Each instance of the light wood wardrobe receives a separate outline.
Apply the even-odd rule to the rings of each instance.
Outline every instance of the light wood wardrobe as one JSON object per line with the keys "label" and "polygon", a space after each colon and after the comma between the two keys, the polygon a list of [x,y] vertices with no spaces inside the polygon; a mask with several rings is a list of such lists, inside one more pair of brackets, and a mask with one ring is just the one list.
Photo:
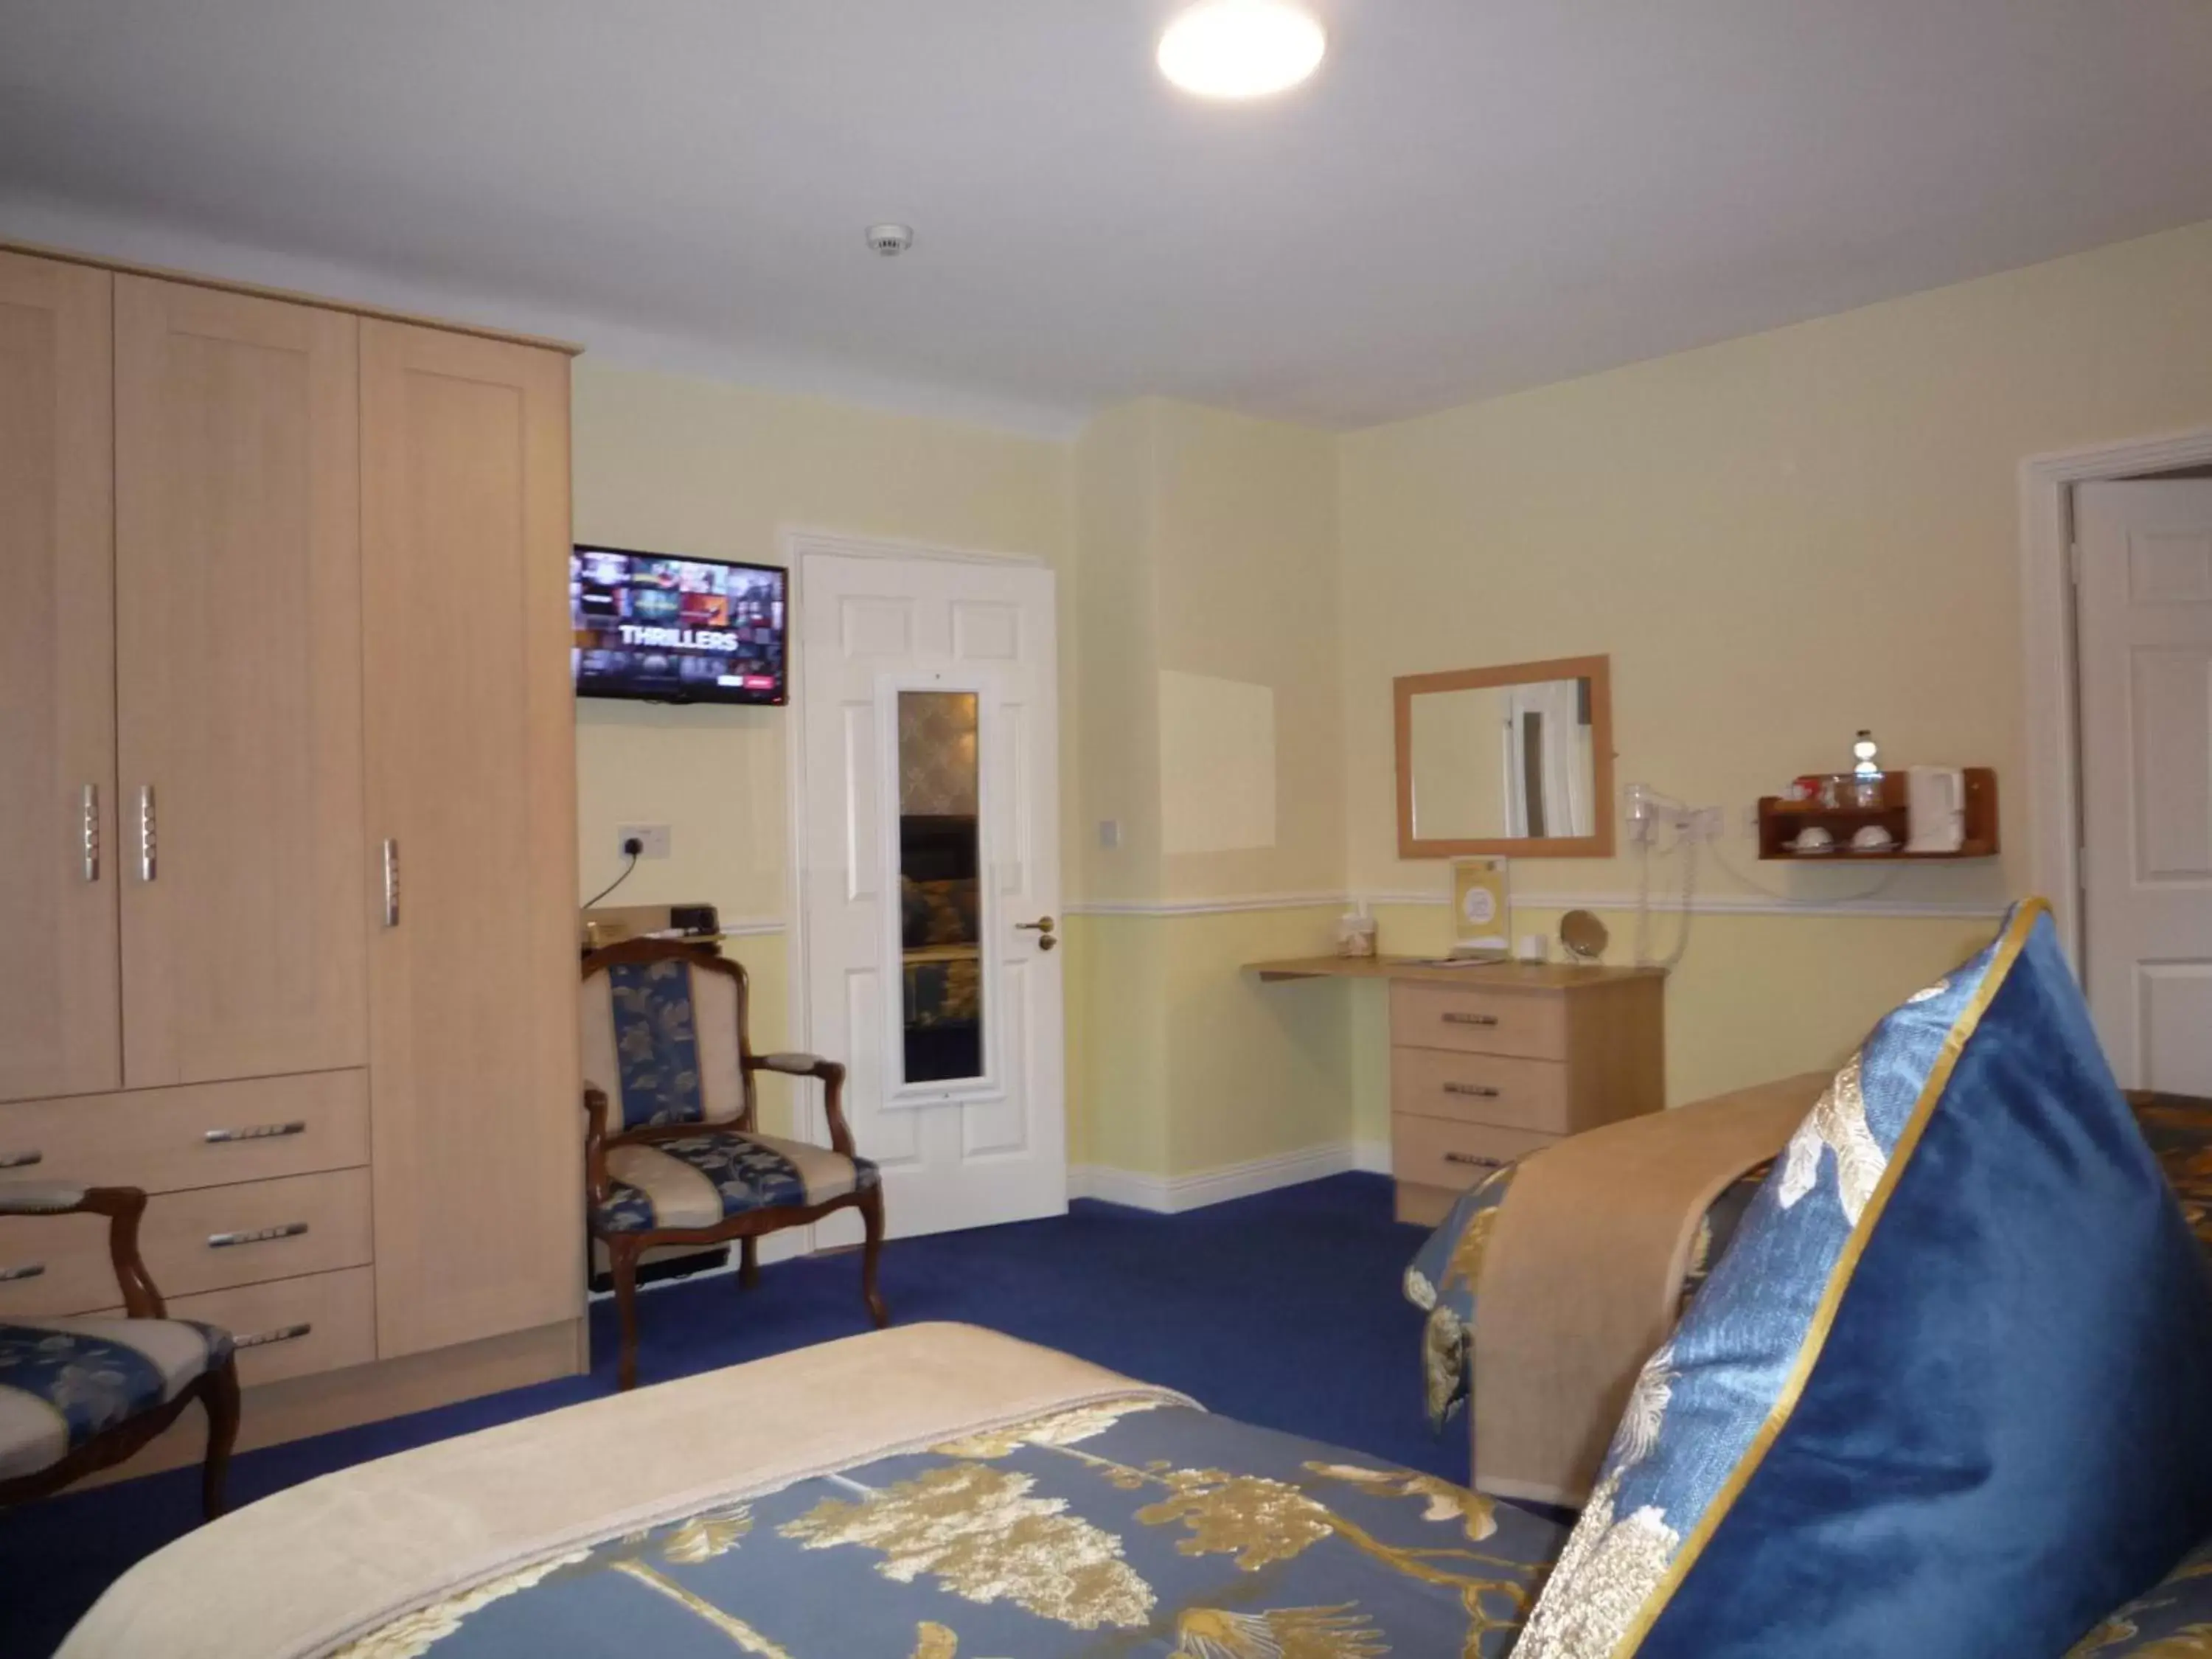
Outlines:
{"label": "light wood wardrobe", "polygon": [[[582,1363],[580,1188],[574,984],[574,802],[566,580],[569,532],[567,350],[364,313],[341,306],[0,250],[0,1175],[147,1188],[144,1255],[173,1313],[223,1324],[240,1338],[248,1444],[574,1370]],[[101,1310],[118,1302],[100,1222],[0,1220],[0,1316]]]}

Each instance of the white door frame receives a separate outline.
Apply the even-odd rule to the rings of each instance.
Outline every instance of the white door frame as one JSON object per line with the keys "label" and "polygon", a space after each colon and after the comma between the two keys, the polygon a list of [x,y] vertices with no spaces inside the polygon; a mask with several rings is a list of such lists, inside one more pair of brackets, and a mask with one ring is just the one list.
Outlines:
{"label": "white door frame", "polygon": [[2029,830],[2033,889],[2049,899],[2064,950],[2079,973],[2083,924],[2079,745],[2079,659],[2073,559],[2073,489],[2079,483],[2125,479],[2212,463],[2212,426],[2155,438],[2089,447],[2029,457],[2019,470]]}
{"label": "white door frame", "polygon": [[[789,926],[787,931],[787,1005],[793,1040],[799,1048],[817,1053],[809,974],[804,850],[809,845],[805,776],[805,714],[800,656],[804,649],[796,620],[805,602],[804,566],[808,555],[1042,568],[1049,562],[1035,555],[1001,553],[790,526],[780,528],[777,539],[790,576],[787,618],[787,684],[793,689],[785,736],[787,815],[787,881]],[[801,1101],[802,1129],[817,1140],[827,1134],[821,1108],[810,1097]]]}

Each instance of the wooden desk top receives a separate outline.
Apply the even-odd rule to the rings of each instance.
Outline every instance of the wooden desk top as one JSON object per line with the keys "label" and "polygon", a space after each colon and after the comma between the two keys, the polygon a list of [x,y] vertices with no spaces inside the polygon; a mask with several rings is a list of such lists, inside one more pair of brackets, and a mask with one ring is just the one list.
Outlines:
{"label": "wooden desk top", "polygon": [[1664,975],[1666,969],[1656,967],[1582,966],[1562,963],[1526,964],[1510,962],[1438,965],[1433,957],[1384,957],[1366,958],[1322,956],[1246,963],[1245,969],[1267,982],[1318,977],[1401,980],[1474,986],[1487,989],[1564,989]]}

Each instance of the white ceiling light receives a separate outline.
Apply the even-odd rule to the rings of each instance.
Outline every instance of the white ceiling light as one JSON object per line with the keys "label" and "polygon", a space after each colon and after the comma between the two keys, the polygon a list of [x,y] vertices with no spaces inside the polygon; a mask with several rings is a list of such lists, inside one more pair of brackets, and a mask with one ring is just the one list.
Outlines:
{"label": "white ceiling light", "polygon": [[1285,90],[1307,79],[1317,68],[1326,51],[1327,34],[1312,15],[1285,0],[1207,0],[1183,13],[1164,32],[1157,57],[1162,73],[1175,85],[1200,96],[1231,100],[1255,98]]}

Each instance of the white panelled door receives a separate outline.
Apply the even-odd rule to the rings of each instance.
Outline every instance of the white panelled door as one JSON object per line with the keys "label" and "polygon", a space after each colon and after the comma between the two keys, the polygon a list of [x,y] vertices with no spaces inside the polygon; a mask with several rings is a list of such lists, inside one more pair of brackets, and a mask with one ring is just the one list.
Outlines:
{"label": "white panelled door", "polygon": [[2086,483],[2077,489],[2085,981],[2100,1035],[2123,1086],[2212,1094],[2212,479]]}
{"label": "white panelled door", "polygon": [[[1061,1213],[1066,1206],[1059,854],[1054,589],[1050,570],[1019,562],[876,556],[801,550],[796,599],[802,756],[799,855],[806,1024],[811,1047],[848,1066],[846,1109],[861,1152],[884,1166],[889,1232],[905,1237]],[[817,1244],[842,1241],[849,1216],[818,1226]]]}

